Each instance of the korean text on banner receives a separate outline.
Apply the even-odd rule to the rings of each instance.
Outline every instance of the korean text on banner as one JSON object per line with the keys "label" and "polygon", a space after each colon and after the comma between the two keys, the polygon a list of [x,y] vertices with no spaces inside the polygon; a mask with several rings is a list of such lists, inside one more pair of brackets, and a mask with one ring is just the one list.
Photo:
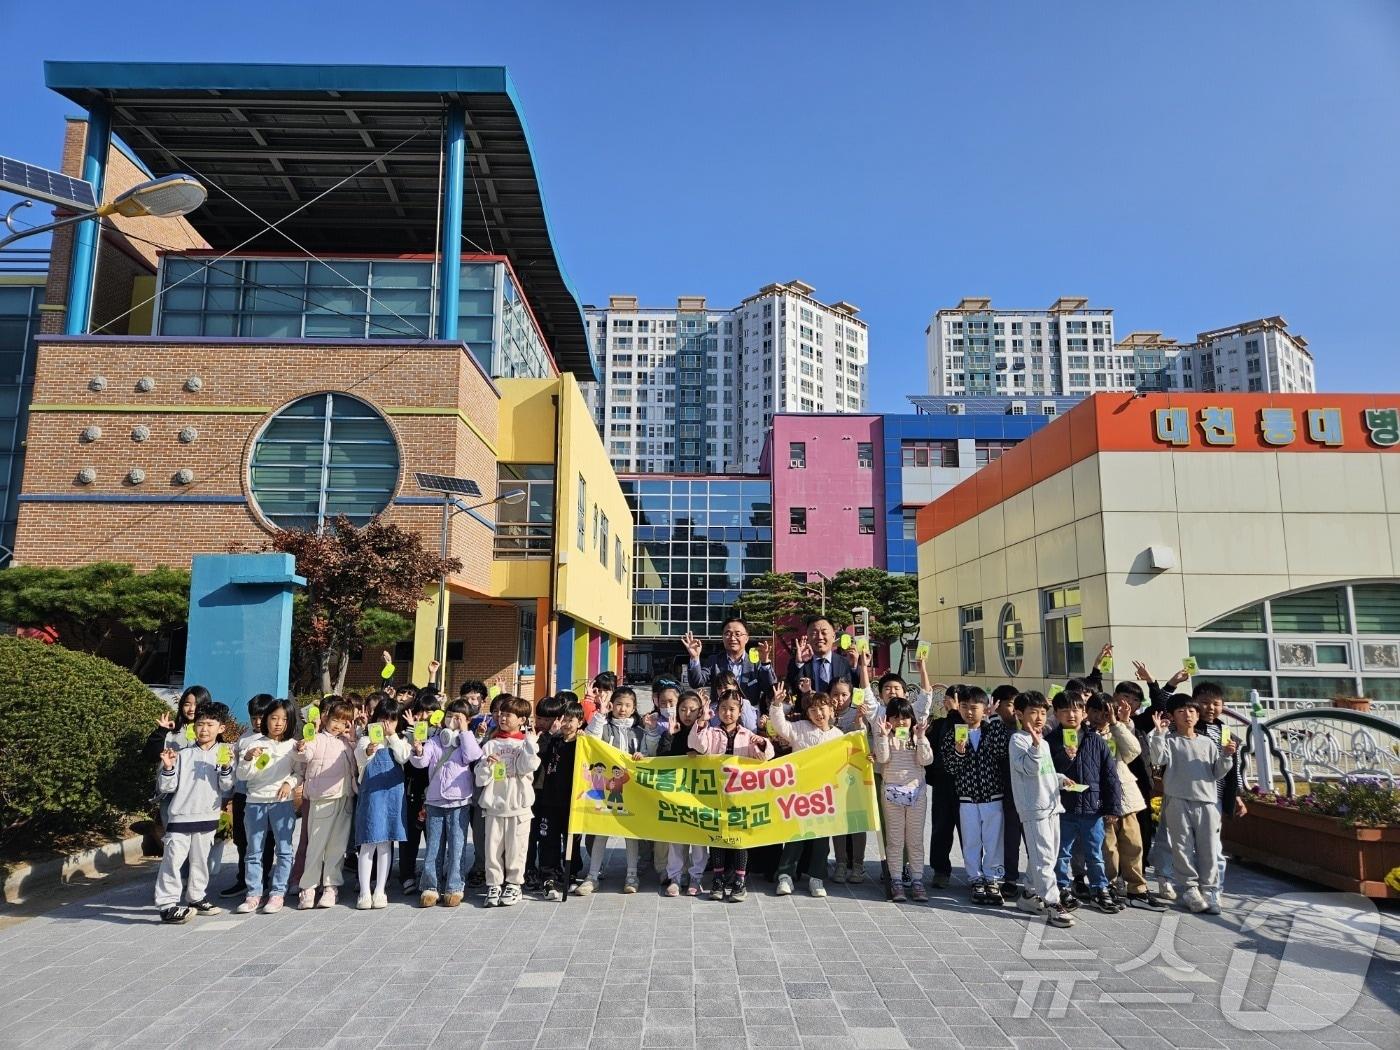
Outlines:
{"label": "korean text on banner", "polygon": [[636,760],[589,735],[578,736],[570,832],[727,848],[741,848],[879,830],[879,812],[874,789],[874,772],[865,733],[857,733],[770,761],[724,756],[700,756]]}

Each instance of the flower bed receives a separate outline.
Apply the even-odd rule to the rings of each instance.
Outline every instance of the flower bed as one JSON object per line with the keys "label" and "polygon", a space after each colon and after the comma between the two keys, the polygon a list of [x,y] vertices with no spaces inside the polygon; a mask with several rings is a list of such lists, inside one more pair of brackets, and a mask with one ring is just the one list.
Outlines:
{"label": "flower bed", "polygon": [[1249,815],[1224,821],[1223,838],[1227,852],[1318,883],[1380,899],[1400,899],[1400,890],[1387,877],[1400,866],[1400,795],[1388,782],[1370,778],[1350,778],[1339,783],[1315,783],[1310,794],[1294,798],[1258,793],[1248,800]]}

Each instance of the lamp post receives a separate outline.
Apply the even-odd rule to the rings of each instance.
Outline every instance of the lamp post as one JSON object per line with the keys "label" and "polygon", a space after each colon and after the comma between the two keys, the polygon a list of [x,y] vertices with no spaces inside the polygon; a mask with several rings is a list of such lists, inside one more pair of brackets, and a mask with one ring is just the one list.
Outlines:
{"label": "lamp post", "polygon": [[816,585],[804,580],[800,585],[809,590],[815,587],[818,590],[820,599],[820,612],[824,618],[826,614],[826,584],[833,582],[832,578],[818,570],[812,570],[809,575],[815,575],[819,577],[819,581]]}
{"label": "lamp post", "polygon": [[93,209],[86,209],[51,223],[19,231],[14,230],[13,219],[17,209],[31,206],[33,201],[21,200],[6,213],[4,221],[11,234],[0,239],[0,247],[4,247],[15,241],[86,220],[115,214],[130,218],[138,217],[173,218],[188,214],[202,205],[208,195],[205,187],[190,175],[176,174],[144,182],[122,193],[109,203]]}
{"label": "lamp post", "polygon": [[[526,498],[526,491],[522,488],[515,488],[493,499],[470,505],[448,492],[444,492],[440,554],[444,561],[449,557],[449,527],[451,519],[457,514],[477,510],[496,504],[516,505]],[[445,570],[439,581],[437,620],[435,634],[434,657],[439,663],[440,671],[446,667],[446,593],[447,575]]]}

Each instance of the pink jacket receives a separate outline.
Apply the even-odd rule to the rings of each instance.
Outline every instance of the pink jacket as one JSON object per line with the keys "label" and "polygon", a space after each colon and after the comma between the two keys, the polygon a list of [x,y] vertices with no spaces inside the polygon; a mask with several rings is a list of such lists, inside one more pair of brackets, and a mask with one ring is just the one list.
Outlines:
{"label": "pink jacket", "polygon": [[[688,748],[698,754],[722,756],[727,753],[728,741],[725,731],[717,726],[703,726],[698,719],[689,733]],[[773,756],[768,739],[739,726],[734,738],[734,756],[768,760]]]}
{"label": "pink jacket", "polygon": [[302,752],[294,753],[293,767],[302,772],[304,796],[310,800],[339,798],[355,793],[358,777],[353,746],[342,739],[325,732],[318,732],[314,739],[308,742]]}

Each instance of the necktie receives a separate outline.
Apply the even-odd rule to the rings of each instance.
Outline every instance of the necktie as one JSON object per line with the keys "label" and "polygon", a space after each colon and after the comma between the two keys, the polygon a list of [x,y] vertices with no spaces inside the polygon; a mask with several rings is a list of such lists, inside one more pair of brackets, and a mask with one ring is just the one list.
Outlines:
{"label": "necktie", "polygon": [[829,659],[824,657],[820,661],[820,669],[818,673],[817,692],[825,693],[829,691],[831,680],[830,667],[830,663]]}

